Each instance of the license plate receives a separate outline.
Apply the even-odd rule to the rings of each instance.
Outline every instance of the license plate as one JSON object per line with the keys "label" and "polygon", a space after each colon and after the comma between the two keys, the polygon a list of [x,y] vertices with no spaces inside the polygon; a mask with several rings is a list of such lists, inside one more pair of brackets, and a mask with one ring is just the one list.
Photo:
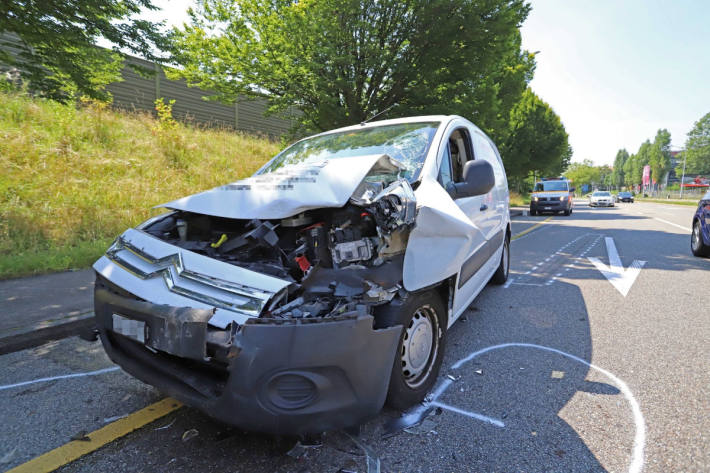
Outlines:
{"label": "license plate", "polygon": [[544,207],[545,210],[551,210],[551,207],[547,206],[548,207]]}
{"label": "license plate", "polygon": [[113,327],[113,331],[120,334],[145,344],[145,322],[128,318],[119,314],[112,314]]}

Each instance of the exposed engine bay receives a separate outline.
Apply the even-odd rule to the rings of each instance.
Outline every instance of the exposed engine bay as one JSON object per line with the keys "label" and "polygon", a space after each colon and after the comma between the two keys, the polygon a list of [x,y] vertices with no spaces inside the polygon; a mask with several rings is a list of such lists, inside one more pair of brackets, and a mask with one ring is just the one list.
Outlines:
{"label": "exposed engine bay", "polygon": [[231,219],[178,210],[147,223],[141,230],[172,245],[227,263],[290,282],[286,290],[274,295],[259,317],[288,319],[337,316],[362,304],[377,305],[391,301],[402,287],[404,254],[410,232],[414,225],[416,214],[416,204],[413,191],[407,180],[388,177],[392,181],[365,179],[344,207],[307,210],[287,218],[277,219]]}

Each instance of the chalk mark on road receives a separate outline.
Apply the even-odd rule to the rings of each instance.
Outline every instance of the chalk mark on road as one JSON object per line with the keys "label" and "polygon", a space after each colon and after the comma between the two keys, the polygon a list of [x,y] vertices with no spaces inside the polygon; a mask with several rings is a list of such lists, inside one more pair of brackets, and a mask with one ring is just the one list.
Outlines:
{"label": "chalk mark on road", "polygon": [[64,379],[78,378],[79,377],[93,376],[116,371],[121,368],[115,366],[90,372],[77,373],[57,376],[40,378],[23,382],[0,386],[0,391],[42,382],[47,382]]}
{"label": "chalk mark on road", "polygon": [[[487,347],[472,353],[465,357],[459,360],[451,366],[451,370],[456,370],[477,357],[488,352],[499,349],[515,347],[522,348],[532,348],[558,354],[567,358],[578,362],[601,373],[607,377],[618,387],[625,397],[631,407],[636,429],[632,452],[632,456],[628,471],[630,473],[641,473],[644,462],[644,453],[646,433],[645,432],[645,421],[639,405],[627,384],[622,380],[609,371],[593,364],[581,358],[554,348],[533,344],[516,342],[501,344]],[[452,383],[449,379],[445,379],[443,383],[435,390],[436,396],[433,400],[436,401]]]}

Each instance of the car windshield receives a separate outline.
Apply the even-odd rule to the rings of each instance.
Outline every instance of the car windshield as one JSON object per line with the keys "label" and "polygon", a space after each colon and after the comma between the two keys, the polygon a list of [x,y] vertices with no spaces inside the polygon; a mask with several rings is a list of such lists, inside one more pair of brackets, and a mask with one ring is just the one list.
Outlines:
{"label": "car windshield", "polygon": [[283,151],[259,171],[259,174],[272,172],[286,165],[321,162],[327,159],[334,159],[348,157],[385,154],[402,163],[406,169],[402,176],[411,182],[416,180],[423,164],[435,133],[440,122],[419,122],[371,127],[317,136],[299,141]]}
{"label": "car windshield", "polygon": [[610,196],[610,193],[608,192],[594,192],[593,196],[602,197],[606,197]]}
{"label": "car windshield", "polygon": [[626,192],[623,192],[619,193],[619,196],[621,196],[625,197],[630,196],[630,193]]}
{"label": "car windshield", "polygon": [[547,191],[568,191],[568,186],[566,181],[545,181],[536,183],[534,191],[536,192]]}

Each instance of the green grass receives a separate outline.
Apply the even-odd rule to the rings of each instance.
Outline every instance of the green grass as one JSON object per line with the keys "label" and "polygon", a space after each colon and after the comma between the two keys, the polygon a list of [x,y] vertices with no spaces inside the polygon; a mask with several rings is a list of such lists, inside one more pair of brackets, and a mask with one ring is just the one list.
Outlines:
{"label": "green grass", "polygon": [[54,271],[87,267],[102,254],[116,235],[157,213],[153,206],[250,175],[279,150],[279,143],[229,130],[205,129],[179,124],[166,126],[149,115],[121,113],[96,104],[77,107],[29,97],[22,94],[0,93],[0,279]]}

